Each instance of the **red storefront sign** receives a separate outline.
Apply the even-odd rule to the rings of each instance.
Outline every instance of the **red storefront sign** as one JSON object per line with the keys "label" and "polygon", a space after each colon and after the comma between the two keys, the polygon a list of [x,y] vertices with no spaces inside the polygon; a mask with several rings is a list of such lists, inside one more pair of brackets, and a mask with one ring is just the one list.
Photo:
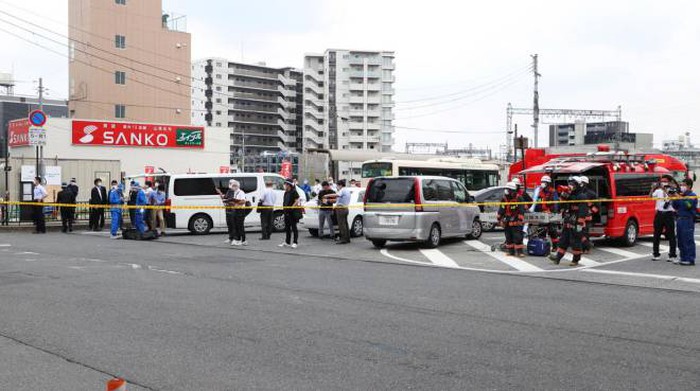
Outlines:
{"label": "red storefront sign", "polygon": [[78,146],[82,145],[89,146],[117,146],[128,147],[204,149],[204,128],[190,126],[150,124],[115,122],[73,120],[72,125],[72,144]]}
{"label": "red storefront sign", "polygon": [[220,169],[220,173],[226,173],[226,174],[230,173],[230,166],[220,166],[219,171]]}
{"label": "red storefront sign", "polygon": [[19,120],[8,121],[8,131],[9,135],[8,144],[11,147],[15,147],[26,146],[30,145],[29,138],[29,130],[30,124],[28,119],[17,119]]}

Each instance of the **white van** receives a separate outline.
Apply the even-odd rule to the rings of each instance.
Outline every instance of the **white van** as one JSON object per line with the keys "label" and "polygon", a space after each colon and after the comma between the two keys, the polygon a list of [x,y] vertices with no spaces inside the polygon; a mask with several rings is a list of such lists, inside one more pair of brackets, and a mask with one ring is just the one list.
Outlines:
{"label": "white van", "polygon": [[[166,227],[173,229],[187,229],[194,234],[201,235],[208,234],[212,228],[226,228],[225,210],[207,207],[224,205],[219,192],[227,193],[229,180],[234,179],[240,183],[240,187],[245,193],[252,206],[256,206],[268,180],[272,181],[274,190],[277,194],[277,201],[275,206],[281,208],[274,211],[274,221],[273,226],[276,231],[284,231],[284,220],[281,207],[283,203],[284,187],[284,178],[278,174],[270,173],[230,173],[228,174],[150,174],[127,178],[138,180],[143,186],[144,176],[152,177],[154,181],[158,181],[165,185],[166,197],[166,205],[172,207],[165,210]],[[245,227],[260,228],[260,215],[254,211],[246,217]]]}

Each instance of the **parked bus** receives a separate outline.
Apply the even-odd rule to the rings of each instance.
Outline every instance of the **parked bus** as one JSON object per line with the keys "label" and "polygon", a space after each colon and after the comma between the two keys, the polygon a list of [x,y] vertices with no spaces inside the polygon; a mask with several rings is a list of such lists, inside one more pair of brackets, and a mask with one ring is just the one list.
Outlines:
{"label": "parked bus", "polygon": [[419,161],[384,159],[366,161],[362,165],[362,185],[366,186],[370,179],[378,177],[405,176],[441,176],[455,179],[462,183],[470,192],[499,185],[499,168],[496,164],[486,163],[474,158],[437,158],[424,161]]}
{"label": "parked bus", "polygon": [[653,185],[661,180],[662,176],[673,178],[671,171],[657,164],[650,163],[645,159],[645,155],[612,155],[608,156],[592,156],[559,158],[517,173],[528,177],[536,175],[550,175],[556,186],[567,184],[569,177],[585,175],[589,178],[591,187],[597,195],[597,199],[613,200],[600,202],[600,211],[594,216],[590,233],[592,237],[606,237],[619,240],[623,245],[633,246],[639,236],[653,234],[653,224],[655,213],[655,203],[650,200],[640,200],[648,197]]}

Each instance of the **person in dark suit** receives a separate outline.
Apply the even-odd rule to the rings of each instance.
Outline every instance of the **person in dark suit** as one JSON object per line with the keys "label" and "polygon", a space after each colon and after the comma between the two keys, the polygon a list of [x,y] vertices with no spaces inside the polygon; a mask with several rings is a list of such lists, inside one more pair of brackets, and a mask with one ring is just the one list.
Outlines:
{"label": "person in dark suit", "polygon": [[90,211],[90,229],[94,231],[101,231],[104,227],[104,207],[99,207],[96,205],[106,205],[108,201],[106,189],[102,184],[102,180],[98,178],[94,182],[95,186],[91,189],[91,196],[89,202],[91,206]]}
{"label": "person in dark suit", "polygon": [[[75,213],[75,207],[60,206],[60,212],[62,223],[62,233],[73,232],[73,224]],[[74,192],[70,189],[68,184],[64,183],[62,185],[62,190],[58,192],[56,202],[61,204],[76,205],[76,196]]]}
{"label": "person in dark suit", "polygon": [[77,184],[77,182],[76,178],[71,178],[71,179],[67,187],[67,189],[73,192],[75,196],[76,200],[77,200],[79,192],[79,187]]}

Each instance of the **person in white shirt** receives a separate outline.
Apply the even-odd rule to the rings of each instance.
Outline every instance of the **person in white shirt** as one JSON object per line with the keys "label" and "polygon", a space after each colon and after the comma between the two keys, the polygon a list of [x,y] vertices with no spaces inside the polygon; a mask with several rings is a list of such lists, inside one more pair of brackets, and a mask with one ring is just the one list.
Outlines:
{"label": "person in white shirt", "polygon": [[262,232],[261,240],[270,240],[273,227],[274,206],[277,201],[277,195],[274,190],[272,181],[268,180],[266,183],[266,187],[260,199],[259,204],[260,207],[258,211],[260,213]]}
{"label": "person in white shirt", "polygon": [[315,179],[315,184],[312,190],[314,194],[314,195],[318,195],[323,188],[321,183],[319,179]]}
{"label": "person in white shirt", "polygon": [[656,261],[660,260],[660,242],[662,233],[665,233],[665,237],[669,240],[669,256],[668,261],[673,263],[677,258],[677,245],[675,229],[675,225],[674,210],[668,197],[669,191],[673,191],[668,178],[662,178],[660,182],[656,187],[651,196],[655,201],[655,211],[652,260]]}
{"label": "person in white shirt", "polygon": [[42,185],[42,179],[39,177],[35,177],[34,181],[33,200],[37,204],[34,208],[34,217],[36,228],[35,233],[40,234],[45,234],[46,232],[45,219],[43,211],[43,203],[46,198],[48,194],[45,189]]}
{"label": "person in white shirt", "polygon": [[229,189],[224,197],[224,202],[227,207],[226,212],[227,223],[229,230],[229,235],[231,246],[247,246],[248,244],[246,240],[244,224],[245,218],[247,215],[247,210],[245,209],[246,201],[245,192],[240,189],[240,183],[237,181],[232,179],[229,183]]}

